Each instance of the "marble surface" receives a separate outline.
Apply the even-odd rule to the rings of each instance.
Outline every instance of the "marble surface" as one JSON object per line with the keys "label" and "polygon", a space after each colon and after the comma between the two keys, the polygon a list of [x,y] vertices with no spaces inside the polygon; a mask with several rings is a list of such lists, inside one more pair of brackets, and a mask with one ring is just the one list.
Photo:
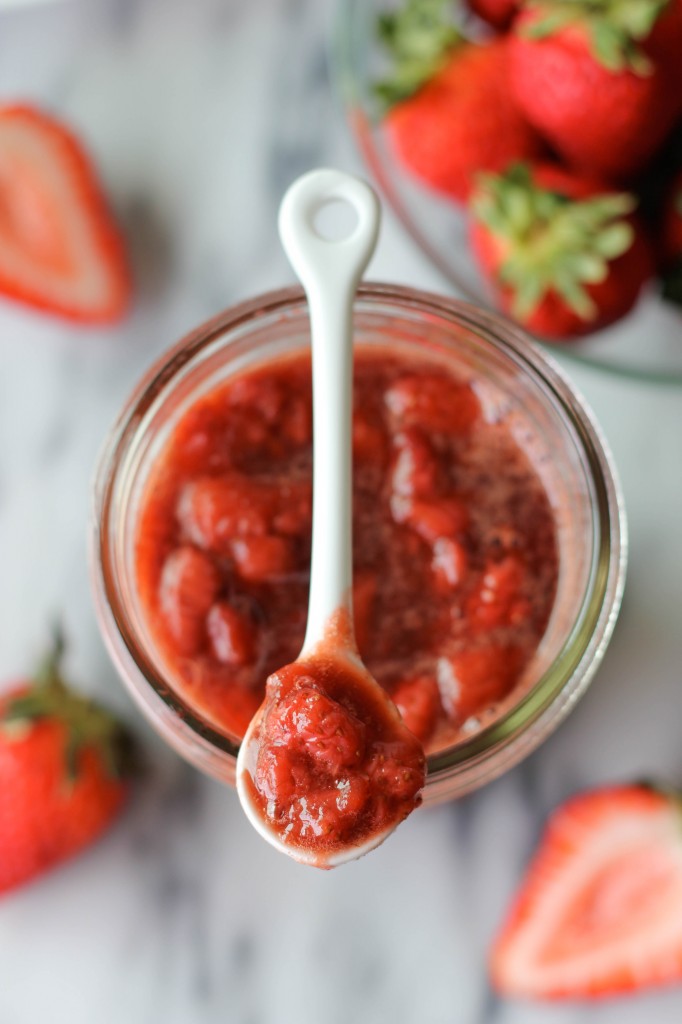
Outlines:
{"label": "marble surface", "polygon": [[[0,679],[16,677],[33,663],[54,614],[63,614],[72,642],[68,668],[83,687],[103,697],[130,720],[148,749],[149,773],[121,822],[98,846],[76,861],[0,903],[0,1023],[7,1024],[384,1024],[677,1024],[682,1018],[682,990],[599,1006],[536,1007],[497,1001],[486,986],[485,951],[549,809],[579,787],[645,775],[682,781],[682,632],[679,621],[682,556],[682,392],[627,384],[582,369],[570,371],[602,421],[620,466],[630,514],[632,554],[625,605],[611,649],[589,693],[562,728],[528,761],[486,790],[461,802],[417,813],[377,854],[329,876],[296,866],[266,847],[244,820],[234,793],[195,773],[159,742],[138,716],[117,680],[97,633],[89,590],[85,550],[89,482],[98,447],[118,407],[145,365],[187,329],[231,302],[292,280],[274,233],[278,198],[296,174],[318,164],[360,169],[330,86],[325,50],[334,11],[324,0],[72,0],[0,13],[0,97],[42,101],[71,121],[94,152],[131,241],[139,286],[133,317],[114,331],[77,331],[0,304]],[[439,288],[441,283],[387,216],[370,277]]]}

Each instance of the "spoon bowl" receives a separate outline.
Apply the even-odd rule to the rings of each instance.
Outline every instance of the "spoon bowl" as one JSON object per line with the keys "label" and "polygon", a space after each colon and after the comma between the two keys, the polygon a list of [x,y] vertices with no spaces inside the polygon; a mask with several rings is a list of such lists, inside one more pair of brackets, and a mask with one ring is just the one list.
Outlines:
{"label": "spoon bowl", "polygon": [[[262,805],[253,782],[261,740],[260,733],[263,720],[263,706],[252,720],[242,742],[238,759],[236,783],[240,802],[250,822],[262,837],[275,848],[303,864],[330,869],[359,858],[379,846],[397,826],[397,822],[381,830],[374,832],[361,842],[323,851],[301,845],[293,846],[282,839],[278,831],[264,818]],[[357,656],[350,651],[338,650],[335,655],[344,671],[351,672],[363,687],[381,689]],[[315,661],[314,654],[305,665],[314,669]],[[381,699],[385,703],[385,696],[381,690]]]}

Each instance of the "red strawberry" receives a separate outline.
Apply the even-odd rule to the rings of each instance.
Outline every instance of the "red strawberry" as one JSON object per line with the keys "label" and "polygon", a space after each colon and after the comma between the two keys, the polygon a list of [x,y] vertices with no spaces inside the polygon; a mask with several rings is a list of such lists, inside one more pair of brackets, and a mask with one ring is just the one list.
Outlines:
{"label": "red strawberry", "polygon": [[669,190],[664,208],[661,228],[660,247],[661,261],[665,276],[664,281],[663,294],[665,298],[682,306],[682,172],[679,172],[675,177]]}
{"label": "red strawberry", "polygon": [[616,193],[587,180],[549,166],[515,166],[503,175],[482,177],[471,202],[472,219],[471,232],[472,248],[503,309],[525,326],[546,338],[565,338],[597,330],[625,315],[632,308],[645,281],[652,275],[653,260],[640,223],[631,215],[637,200],[630,193]]}
{"label": "red strawberry", "polygon": [[513,907],[491,953],[491,974],[496,988],[505,995],[542,998],[594,998],[682,980],[682,804],[679,797],[640,785],[605,788],[572,798],[552,816]]}
{"label": "red strawberry", "polygon": [[498,31],[504,31],[509,28],[519,7],[519,0],[469,0],[469,6],[472,11]]}
{"label": "red strawberry", "polygon": [[59,670],[63,645],[60,638],[35,681],[24,683],[0,702],[0,893],[14,888],[73,855],[94,841],[111,823],[124,804],[129,788],[124,776],[130,765],[130,742],[122,728],[111,715],[87,699],[67,689]]}
{"label": "red strawberry", "polygon": [[93,167],[74,136],[60,122],[28,106],[0,106],[0,293],[38,308],[83,322],[100,323],[118,320],[129,305],[131,287],[123,244],[106,203]]}
{"label": "red strawberry", "polygon": [[682,66],[678,57],[682,49],[682,0],[530,0],[516,21],[510,44],[511,91],[528,120],[570,164],[595,177],[623,181],[643,168],[660,147],[682,113]]}
{"label": "red strawberry", "polygon": [[511,99],[508,81],[508,43],[502,39],[479,45],[468,42],[451,26],[444,23],[443,4],[433,0],[410,0],[402,13],[382,18],[380,25],[383,38],[395,58],[395,70],[392,78],[378,84],[377,93],[390,108],[385,123],[391,145],[398,157],[409,170],[433,188],[463,202],[471,190],[473,176],[480,170],[503,170],[511,161],[538,156],[543,146]]}

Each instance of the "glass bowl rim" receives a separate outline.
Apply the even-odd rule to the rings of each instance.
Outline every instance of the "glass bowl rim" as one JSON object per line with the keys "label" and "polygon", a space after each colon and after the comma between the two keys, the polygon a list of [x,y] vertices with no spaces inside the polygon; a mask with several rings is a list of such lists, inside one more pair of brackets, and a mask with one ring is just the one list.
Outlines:
{"label": "glass bowl rim", "polygon": [[[467,301],[487,309],[499,317],[513,322],[494,306],[483,289],[479,292],[473,289],[453,271],[410,214],[384,173],[377,170],[376,147],[370,148],[361,138],[356,126],[359,114],[370,128],[373,122],[360,98],[360,85],[353,71],[352,52],[352,20],[354,9],[362,4],[364,0],[337,0],[328,48],[331,79],[352,144],[363,163],[363,167],[372,177],[408,239],[427,260],[446,285],[453,289]],[[575,350],[571,338],[559,344],[548,341],[521,327],[552,358],[558,353],[570,363],[595,371],[606,376],[627,381],[673,388],[682,387],[682,369],[650,369],[602,360]]]}

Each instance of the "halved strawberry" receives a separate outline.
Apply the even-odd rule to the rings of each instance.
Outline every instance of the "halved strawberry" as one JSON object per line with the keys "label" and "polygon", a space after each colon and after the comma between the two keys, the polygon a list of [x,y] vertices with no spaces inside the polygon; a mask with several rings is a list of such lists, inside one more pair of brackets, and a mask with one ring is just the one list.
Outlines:
{"label": "halved strawberry", "polygon": [[682,980],[682,803],[680,797],[642,785],[608,787],[572,798],[553,815],[507,921],[492,950],[491,973],[496,989],[507,995],[544,998],[573,997],[599,997]]}
{"label": "halved strawberry", "polygon": [[0,106],[0,292],[35,307],[82,322],[101,323],[118,320],[129,305],[131,285],[122,241],[104,198],[94,168],[71,132],[57,120],[29,106]]}

